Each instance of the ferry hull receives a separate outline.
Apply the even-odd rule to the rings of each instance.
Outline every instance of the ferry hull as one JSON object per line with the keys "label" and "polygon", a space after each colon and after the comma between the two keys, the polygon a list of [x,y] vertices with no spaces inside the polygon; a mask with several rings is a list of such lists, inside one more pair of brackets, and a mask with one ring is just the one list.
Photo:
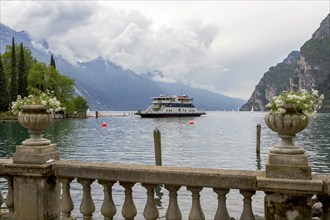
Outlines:
{"label": "ferry hull", "polygon": [[197,113],[146,113],[138,112],[134,114],[142,117],[143,118],[159,118],[176,117],[198,117],[206,114],[205,112]]}

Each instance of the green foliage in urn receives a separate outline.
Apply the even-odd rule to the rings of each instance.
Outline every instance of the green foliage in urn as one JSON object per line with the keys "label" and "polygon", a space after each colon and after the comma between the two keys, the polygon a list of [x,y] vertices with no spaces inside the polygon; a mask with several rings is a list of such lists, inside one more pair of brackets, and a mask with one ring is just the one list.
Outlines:
{"label": "green foliage in urn", "polygon": [[319,95],[317,90],[312,89],[309,93],[307,90],[302,89],[298,91],[284,91],[278,96],[274,96],[270,102],[266,106],[270,111],[271,114],[282,115],[289,113],[295,113],[314,116],[321,107],[324,96],[323,94]]}
{"label": "green foliage in urn", "polygon": [[23,98],[19,95],[16,101],[12,103],[11,109],[14,114],[18,115],[18,114],[21,110],[22,106],[27,105],[41,105],[46,108],[47,112],[50,113],[58,112],[66,109],[62,107],[61,108],[61,103],[56,98],[53,91],[46,91],[45,93],[39,92],[39,94],[35,95],[30,95],[26,97]]}

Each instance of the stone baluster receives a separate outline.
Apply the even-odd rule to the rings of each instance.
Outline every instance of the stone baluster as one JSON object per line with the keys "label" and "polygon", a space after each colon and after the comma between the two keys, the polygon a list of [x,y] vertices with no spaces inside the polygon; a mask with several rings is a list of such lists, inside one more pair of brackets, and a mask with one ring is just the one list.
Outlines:
{"label": "stone baluster", "polygon": [[229,189],[214,189],[214,193],[215,191],[218,195],[218,206],[216,214],[214,219],[217,220],[230,220],[230,217],[227,210],[226,203],[226,194],[230,193],[229,192]]}
{"label": "stone baluster", "polygon": [[241,193],[244,197],[243,202],[244,200],[243,210],[242,214],[240,218],[240,220],[255,220],[254,215],[252,209],[252,201],[251,197],[255,194],[255,191],[241,190],[240,191],[240,195]]}
{"label": "stone baluster", "polygon": [[134,185],[134,183],[126,182],[120,182],[120,186],[121,184],[125,189],[125,199],[124,204],[122,208],[122,215],[125,219],[126,220],[133,220],[136,215],[137,215],[137,211],[133,200],[132,193],[132,188]]}
{"label": "stone baluster", "polygon": [[143,184],[141,185],[147,189],[147,201],[146,205],[144,209],[144,213],[143,213],[146,220],[155,220],[159,217],[159,213],[154,199],[154,190],[157,185],[149,184]]}
{"label": "stone baluster", "polygon": [[5,176],[6,180],[7,178],[8,184],[8,191],[5,203],[9,211],[9,215],[14,215],[14,184],[13,177],[11,176]]}
{"label": "stone baluster", "polygon": [[80,211],[83,215],[83,219],[86,220],[90,220],[92,219],[92,215],[95,210],[95,206],[91,195],[91,188],[90,186],[94,180],[88,179],[79,179],[77,180],[83,187],[83,196],[82,201],[80,207]]}
{"label": "stone baluster", "polygon": [[188,190],[192,192],[192,204],[191,209],[189,215],[189,220],[204,220],[205,218],[204,214],[201,207],[200,200],[200,194],[199,194],[202,189],[202,187],[187,187]]}
{"label": "stone baluster", "polygon": [[3,196],[1,190],[0,191],[0,208],[4,202]]}
{"label": "stone baluster", "polygon": [[101,213],[104,217],[105,220],[112,220],[115,215],[117,211],[112,196],[112,187],[115,182],[109,181],[98,180],[99,184],[100,184],[103,186],[104,190],[104,198],[101,209]]}
{"label": "stone baluster", "polygon": [[171,220],[175,219],[176,220],[181,220],[182,218],[181,212],[177,201],[177,192],[180,188],[182,186],[169,185],[165,185],[165,187],[169,192],[169,203],[167,211],[165,217],[166,219]]}
{"label": "stone baluster", "polygon": [[59,181],[61,183],[62,187],[62,195],[60,201],[59,207],[62,214],[62,219],[71,219],[71,213],[74,208],[74,206],[70,193],[70,184],[73,179],[74,178],[60,178]]}

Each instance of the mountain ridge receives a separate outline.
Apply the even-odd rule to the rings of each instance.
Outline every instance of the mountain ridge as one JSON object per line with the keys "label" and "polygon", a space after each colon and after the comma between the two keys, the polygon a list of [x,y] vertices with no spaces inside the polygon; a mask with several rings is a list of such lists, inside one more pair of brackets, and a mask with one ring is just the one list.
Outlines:
{"label": "mountain ridge", "polygon": [[[125,70],[119,66],[109,61],[99,58],[90,61],[77,63],[73,65],[64,59],[59,55],[54,55],[56,66],[60,73],[68,76],[74,79],[76,84],[76,88],[75,93],[84,97],[87,101],[91,110],[135,110],[147,108],[151,103],[151,97],[160,95],[164,89],[171,95],[175,95],[179,92],[177,88],[181,86],[181,90],[192,92],[195,99],[195,103],[197,107],[203,110],[229,110],[236,109],[244,103],[244,100],[230,97],[215,93],[205,90],[192,88],[186,85],[178,83],[174,86],[171,84],[160,84],[156,81],[151,80],[130,70]],[[11,45],[11,38],[14,37],[16,43],[23,43],[25,47],[29,48],[38,61],[49,63],[51,53],[46,39],[38,40],[31,39],[29,33],[24,31],[16,32],[9,27],[0,23],[0,27],[1,53],[3,53],[6,45]],[[186,95],[192,96],[190,93]]]}

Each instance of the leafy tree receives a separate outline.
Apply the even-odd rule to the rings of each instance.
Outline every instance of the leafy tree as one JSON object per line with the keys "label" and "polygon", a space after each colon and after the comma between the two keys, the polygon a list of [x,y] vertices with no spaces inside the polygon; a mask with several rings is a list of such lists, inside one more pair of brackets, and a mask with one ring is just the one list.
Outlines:
{"label": "leafy tree", "polygon": [[89,107],[87,102],[83,97],[79,95],[78,97],[77,97],[73,100],[75,108],[76,111],[79,112],[86,112]]}
{"label": "leafy tree", "polygon": [[56,97],[62,104],[66,109],[66,111],[70,113],[74,111],[73,95],[74,89],[74,80],[66,76],[62,75],[55,69],[51,66],[47,66],[43,63],[36,63],[33,67],[29,72],[28,77],[28,90],[30,94],[35,94],[39,91],[45,92],[46,90],[54,91]]}
{"label": "leafy tree", "polygon": [[[3,69],[4,67],[5,76],[7,80],[7,82],[10,82],[11,77],[10,72],[11,74],[11,63],[12,47],[11,45],[7,45],[4,54],[2,55]],[[32,55],[32,54],[31,50],[30,50],[23,45],[24,60],[26,71],[27,74],[29,71],[36,62],[35,63],[35,59]],[[16,62],[19,62],[21,54],[20,53],[16,53]],[[14,50],[16,51],[20,51],[20,45],[15,45]],[[8,92],[10,89],[10,87],[8,87]],[[8,83],[7,86],[10,86]]]}
{"label": "leafy tree", "polygon": [[56,66],[55,61],[53,57],[53,54],[51,54],[50,65],[54,67],[56,70]]}
{"label": "leafy tree", "polygon": [[2,63],[1,54],[0,56],[0,111],[7,111],[9,107],[10,103],[10,98],[7,85],[7,81],[5,76],[3,67]]}
{"label": "leafy tree", "polygon": [[20,47],[20,55],[18,69],[18,94],[24,97],[28,95],[27,86],[27,75],[24,56],[23,44],[21,42]]}
{"label": "leafy tree", "polygon": [[10,86],[10,95],[11,101],[15,101],[17,98],[18,92],[17,79],[16,58],[15,47],[14,38],[12,38],[12,42],[11,59],[11,69]]}
{"label": "leafy tree", "polygon": [[[12,56],[13,58],[12,51],[20,51],[20,53],[15,54],[15,61],[19,63],[18,69],[19,73],[24,69],[22,64],[24,59],[25,68],[25,72],[27,76],[27,90],[29,94],[36,94],[40,91],[44,92],[48,90],[54,91],[55,95],[65,108],[68,113],[72,113],[74,111],[81,111],[76,106],[84,106],[83,99],[88,107],[87,102],[82,98],[82,97],[78,99],[78,103],[83,103],[75,105],[76,99],[73,95],[75,85],[74,80],[66,76],[62,75],[55,69],[53,65],[47,66],[46,64],[39,62],[32,56],[32,51],[22,45],[15,45],[13,46],[6,46],[5,53],[1,56],[3,63],[4,77],[8,85],[1,85],[1,89],[6,87],[8,92],[10,90],[10,86],[7,82],[11,82]],[[7,98],[8,96],[9,104],[11,100],[10,93],[9,92]],[[54,57],[51,57],[51,60],[54,60]],[[5,97],[1,95],[0,98]],[[20,73],[18,76],[22,76]],[[21,57],[23,54],[24,58]]]}

